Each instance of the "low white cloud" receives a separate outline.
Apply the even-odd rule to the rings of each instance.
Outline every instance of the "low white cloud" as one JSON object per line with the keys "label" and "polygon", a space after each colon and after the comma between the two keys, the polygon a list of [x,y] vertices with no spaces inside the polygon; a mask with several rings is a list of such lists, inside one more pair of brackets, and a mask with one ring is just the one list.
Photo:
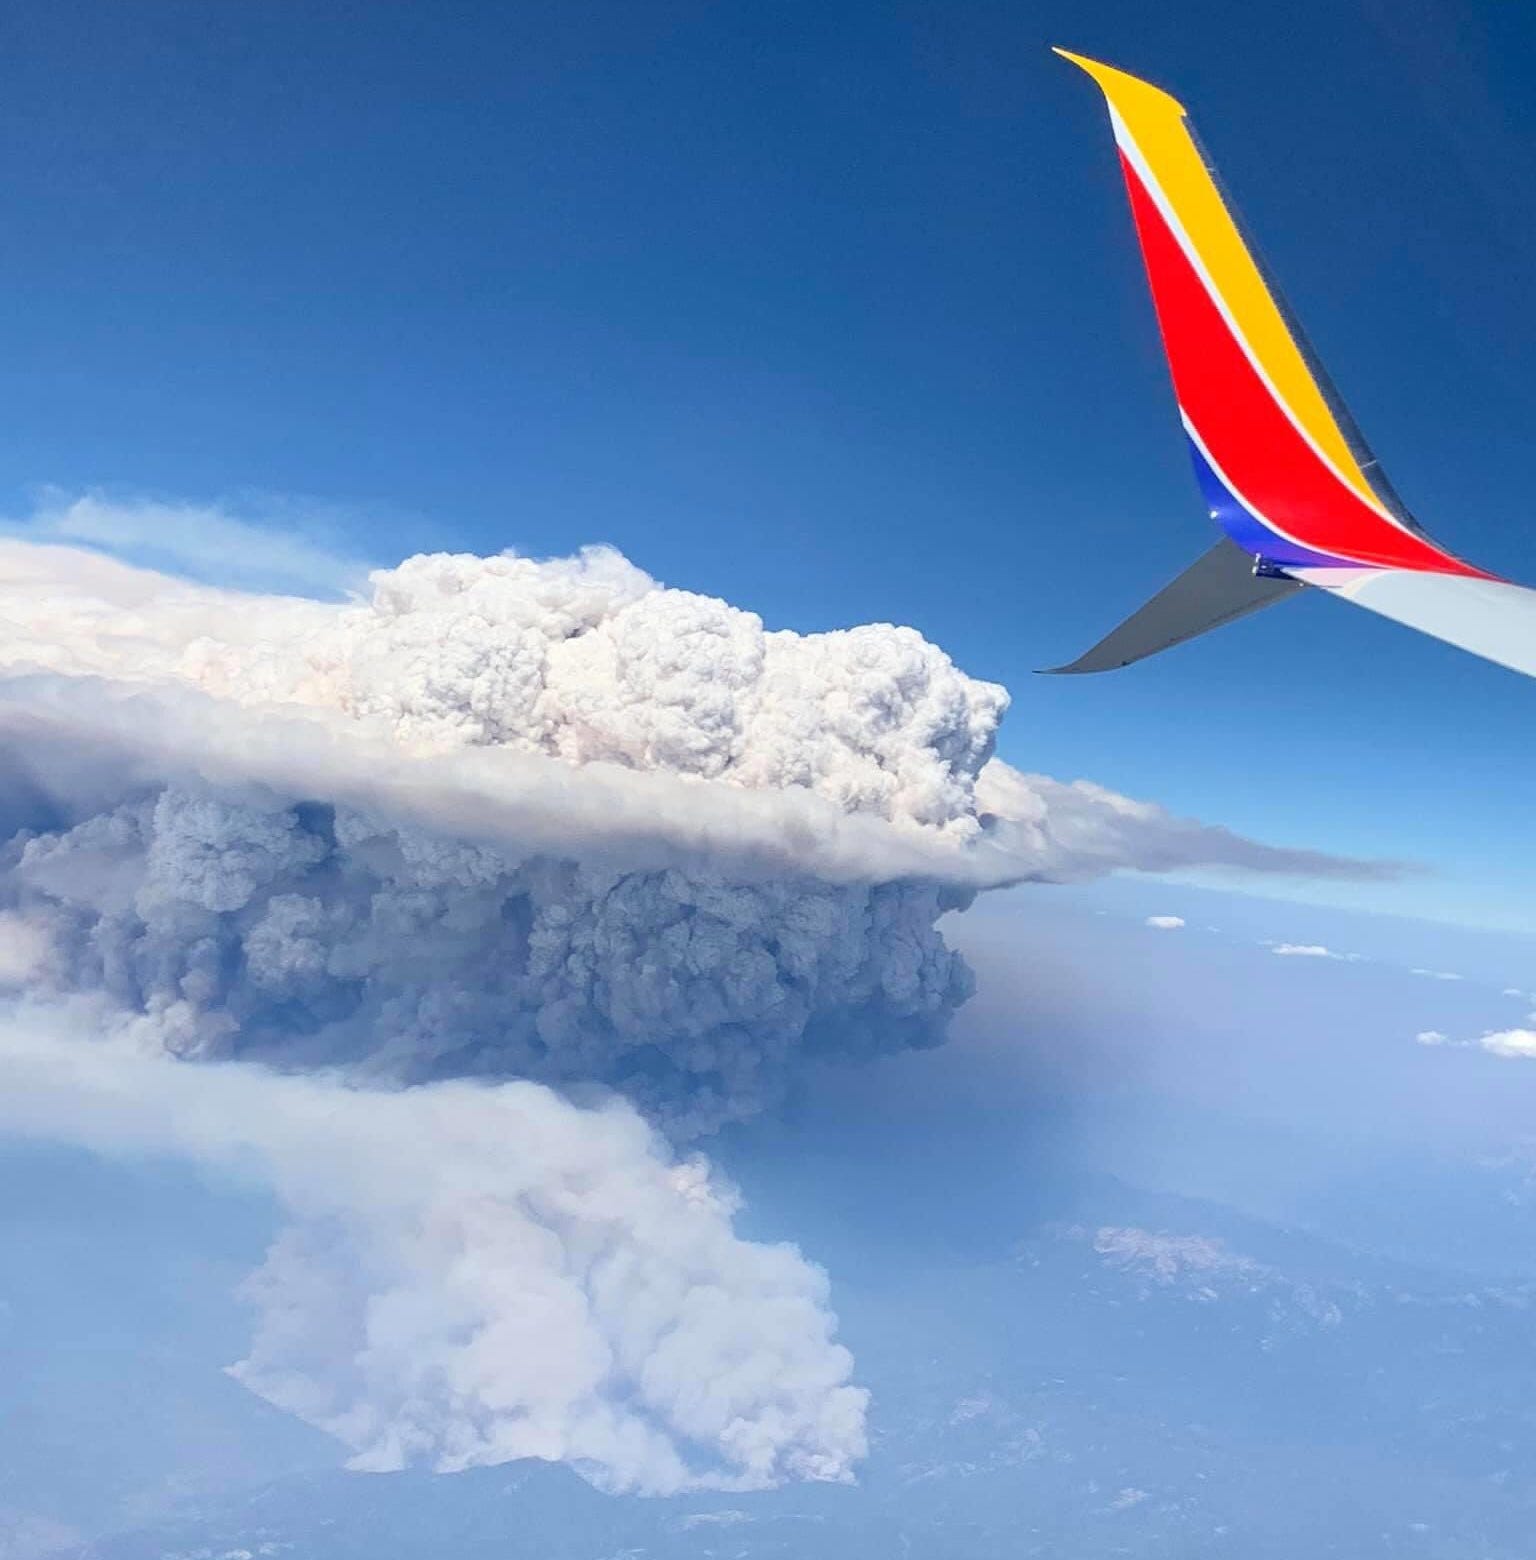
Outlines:
{"label": "low white cloud", "polygon": [[1146,918],[1144,924],[1150,928],[1161,930],[1175,930],[1184,928],[1186,923],[1183,918],[1173,915],[1154,915]]}
{"label": "low white cloud", "polygon": [[689,1513],[676,1521],[674,1531],[685,1532],[703,1528],[733,1527],[754,1522],[754,1517],[748,1512],[734,1507],[713,1511]]}
{"label": "low white cloud", "polygon": [[1416,1042],[1422,1046],[1466,1050],[1481,1050],[1491,1055],[1505,1059],[1521,1059],[1536,1058],[1536,1030],[1520,1028],[1485,1033],[1474,1039],[1457,1039],[1437,1030],[1424,1030],[1415,1035]]}
{"label": "low white cloud", "polygon": [[1427,968],[1414,967],[1409,971],[1412,975],[1444,982],[1460,982],[1464,977],[1456,972],[1439,971]]}
{"label": "low white cloud", "polygon": [[1247,1275],[1261,1272],[1259,1265],[1250,1258],[1231,1252],[1221,1240],[1202,1236],[1175,1235],[1133,1227],[1102,1226],[1092,1234],[1092,1248],[1108,1265],[1166,1287],[1192,1276]]}
{"label": "low white cloud", "polygon": [[1268,949],[1273,955],[1290,958],[1318,959],[1338,962],[1357,963],[1367,962],[1364,955],[1351,952],[1342,952],[1321,944],[1278,942],[1265,939],[1259,944]]}
{"label": "low white cloud", "polygon": [[1508,1059],[1536,1058],[1536,1030],[1526,1029],[1512,1029],[1485,1034],[1477,1042],[1479,1047],[1490,1054]]}
{"label": "low white cloud", "polygon": [[132,1022],[77,1003],[73,1011],[11,1008],[0,1013],[0,1130],[115,1155],[172,1155],[271,1185],[292,1219],[245,1288],[258,1323],[250,1350],[231,1373],[255,1393],[338,1437],[363,1471],[422,1465],[446,1471],[528,1457],[568,1462],[604,1489],[662,1493],[691,1488],[758,1488],[788,1478],[845,1479],[865,1448],[865,1392],[850,1384],[851,1357],[834,1339],[825,1276],[790,1246],[746,1242],[731,1229],[736,1197],[698,1157],[679,1160],[624,1102],[582,1109],[536,1083],[448,1083],[376,1093],[321,1076],[285,1076],[232,1063],[190,1068],[135,1047]]}
{"label": "low white cloud", "polygon": [[1219,1238],[1196,1235],[1180,1235],[1134,1227],[1105,1226],[1093,1231],[1074,1226],[1065,1232],[1069,1239],[1087,1240],[1105,1265],[1135,1281],[1144,1297],[1171,1290],[1192,1303],[1207,1304],[1264,1294],[1270,1301],[1271,1323],[1288,1330],[1296,1325],[1334,1327],[1344,1319],[1338,1301],[1308,1283],[1295,1281],[1269,1265],[1235,1251]]}

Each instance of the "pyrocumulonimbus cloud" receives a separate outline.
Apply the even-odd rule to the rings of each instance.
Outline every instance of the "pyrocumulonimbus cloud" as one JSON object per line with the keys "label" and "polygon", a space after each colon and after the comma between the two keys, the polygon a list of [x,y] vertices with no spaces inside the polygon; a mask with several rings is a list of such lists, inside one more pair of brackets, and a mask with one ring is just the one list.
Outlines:
{"label": "pyrocumulonimbus cloud", "polygon": [[[656,583],[610,549],[563,560],[423,556],[373,576],[371,598],[336,604],[196,587],[68,548],[0,541],[0,984],[30,1004],[12,1043],[59,1135],[93,1142],[96,1088],[125,1113],[108,1135],[213,1155],[209,1118],[261,1153],[296,1219],[251,1287],[259,1328],[240,1380],[351,1445],[361,1465],[461,1467],[529,1455],[565,1459],[608,1488],[846,1476],[863,1448],[863,1396],[851,1385],[819,1273],[790,1249],[756,1247],[731,1235],[729,1197],[668,1148],[773,1104],[806,1055],[858,1057],[936,1041],[971,983],[938,923],[989,885],[1188,866],[1360,876],[1392,869],[1258,844],[1092,786],[1020,774],[991,757],[1007,694],[965,675],[913,630],[880,624],[813,636],[767,630],[753,613]],[[381,1143],[410,1139],[406,1180],[388,1173]],[[328,1148],[314,1125],[323,1095],[341,1134]],[[241,1125],[241,1095],[269,1114],[260,1132]],[[96,1051],[77,1037],[83,1012],[103,1035]],[[525,1347],[528,1317],[548,1323],[543,1346]]]}

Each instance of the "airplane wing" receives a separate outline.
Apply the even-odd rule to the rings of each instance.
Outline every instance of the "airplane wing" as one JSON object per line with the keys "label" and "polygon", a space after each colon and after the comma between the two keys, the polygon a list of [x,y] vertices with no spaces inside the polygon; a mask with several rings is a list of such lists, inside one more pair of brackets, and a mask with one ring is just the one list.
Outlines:
{"label": "airplane wing", "polygon": [[[1107,101],[1118,153],[1194,469],[1209,515],[1248,558],[1254,579],[1311,585],[1517,670],[1536,676],[1536,593],[1498,580],[1437,545],[1400,502],[1247,238],[1179,103],[1160,88],[1101,63],[1057,49],[1096,80]],[[1286,597],[1283,591],[1262,591],[1230,570],[1219,588],[1200,560],[1178,583],[1195,576],[1208,586],[1167,603],[1165,591],[1068,670],[1099,670],[1135,660]],[[1098,654],[1159,604],[1159,635],[1129,634],[1139,653],[1119,658]]]}
{"label": "airplane wing", "polygon": [[1320,570],[1296,569],[1293,577],[1342,599],[1528,676],[1536,677],[1536,591],[1500,579],[1407,570],[1333,568]]}

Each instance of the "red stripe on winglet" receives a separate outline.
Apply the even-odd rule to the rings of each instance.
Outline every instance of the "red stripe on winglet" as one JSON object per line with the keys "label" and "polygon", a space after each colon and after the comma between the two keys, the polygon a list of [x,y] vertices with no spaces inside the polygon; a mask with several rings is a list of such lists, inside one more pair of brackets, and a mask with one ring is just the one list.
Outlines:
{"label": "red stripe on winglet", "polygon": [[1371,565],[1487,578],[1491,577],[1377,515],[1329,468],[1293,424],[1250,361],[1136,171],[1122,154],[1121,161],[1178,401],[1226,477],[1261,516],[1305,546]]}

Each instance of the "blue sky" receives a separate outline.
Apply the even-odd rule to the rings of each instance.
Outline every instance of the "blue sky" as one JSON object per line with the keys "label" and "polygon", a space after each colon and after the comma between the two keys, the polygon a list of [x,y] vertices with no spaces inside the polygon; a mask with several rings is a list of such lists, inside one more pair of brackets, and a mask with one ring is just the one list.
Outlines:
{"label": "blue sky", "polygon": [[64,3],[13,7],[0,63],[0,168],[9,207],[0,283],[12,301],[0,363],[0,489],[19,513],[38,483],[228,501],[280,494],[298,522],[382,562],[426,546],[556,553],[606,539],[662,578],[755,608],[772,624],[811,629],[871,619],[910,623],[1017,697],[1002,752],[1024,766],[1093,778],[1272,838],[1425,861],[1434,871],[1366,902],[1446,918],[1532,926],[1525,826],[1530,688],[1517,678],[1327,602],[1307,601],[1120,676],[1056,684],[1027,675],[1077,652],[1206,544],[1096,94],[1046,51],[1059,41],[1166,81],[1189,105],[1294,303],[1406,499],[1445,542],[1488,566],[1536,579],[1526,431],[1536,420],[1536,326],[1528,281],[1536,228],[1535,16],[1472,0],[1340,0],[1246,9],[1222,4],[591,4],[203,7],[153,2],[130,9]]}

